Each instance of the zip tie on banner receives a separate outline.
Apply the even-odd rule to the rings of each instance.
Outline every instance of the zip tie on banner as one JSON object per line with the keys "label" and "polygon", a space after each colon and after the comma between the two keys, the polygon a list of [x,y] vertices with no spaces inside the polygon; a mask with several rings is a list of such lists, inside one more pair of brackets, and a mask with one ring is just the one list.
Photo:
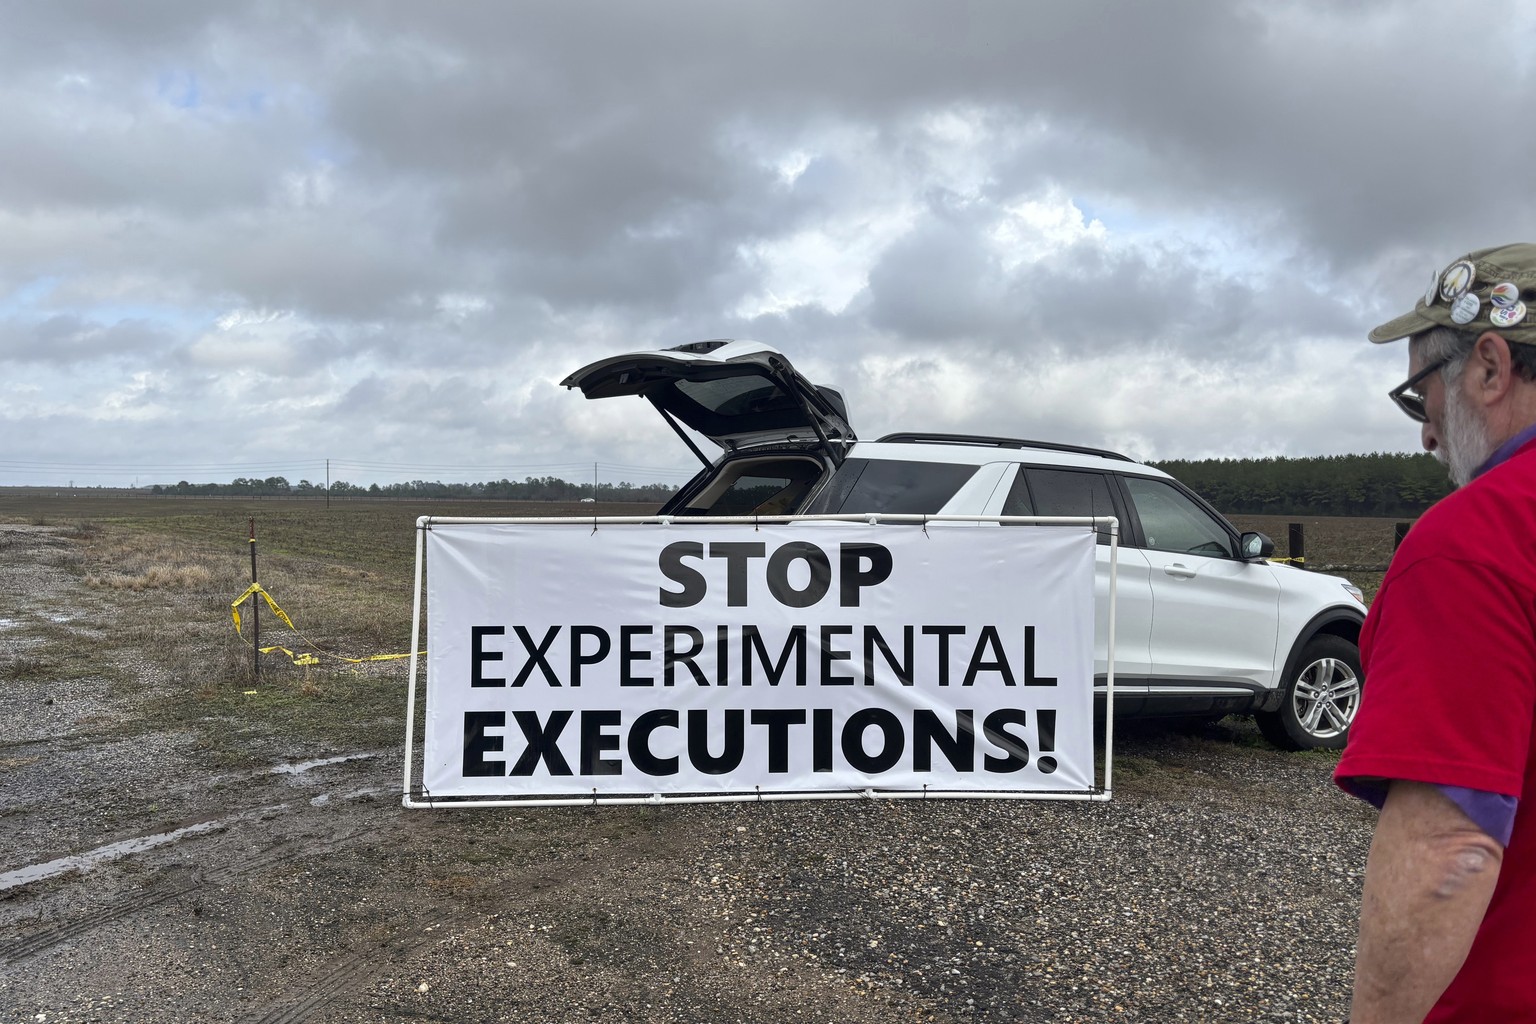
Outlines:
{"label": "zip tie on banner", "polygon": [[289,616],[259,583],[253,583],[231,606],[234,626],[238,635],[244,640],[242,620],[240,606],[255,596],[260,596],[271,610],[286,626],[303,640],[315,653],[306,652],[299,654],[286,647],[279,645],[258,648],[259,652],[265,654],[280,650],[297,666],[304,667],[321,663],[318,655],[352,664],[403,659],[426,653],[424,651],[407,654],[384,654],[353,658],[332,654],[322,649],[296,627]]}
{"label": "zip tie on banner", "polygon": [[592,534],[590,535],[595,535],[598,530],[598,520],[596,516],[594,516],[592,524]]}
{"label": "zip tie on banner", "polygon": [[928,519],[926,515],[925,515],[922,521],[922,532],[925,538],[931,539],[927,529]]}

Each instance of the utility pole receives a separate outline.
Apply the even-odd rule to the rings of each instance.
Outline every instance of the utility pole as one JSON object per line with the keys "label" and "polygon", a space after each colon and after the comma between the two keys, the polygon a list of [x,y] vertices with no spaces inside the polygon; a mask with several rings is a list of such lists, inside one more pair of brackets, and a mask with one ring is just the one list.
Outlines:
{"label": "utility pole", "polygon": [[598,463],[594,461],[593,494],[593,499],[596,500],[598,496]]}
{"label": "utility pole", "polygon": [[330,459],[326,458],[326,508],[330,509]]}

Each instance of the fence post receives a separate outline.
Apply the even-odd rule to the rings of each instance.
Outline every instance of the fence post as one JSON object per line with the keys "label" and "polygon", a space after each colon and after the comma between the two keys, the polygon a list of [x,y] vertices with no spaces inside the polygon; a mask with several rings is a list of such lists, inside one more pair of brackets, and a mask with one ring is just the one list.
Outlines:
{"label": "fence post", "polygon": [[1290,562],[1300,568],[1305,569],[1305,548],[1303,523],[1289,523],[1288,528],[1288,545]]}
{"label": "fence post", "polygon": [[1394,554],[1402,542],[1405,538],[1410,526],[1408,522],[1399,522],[1395,524],[1393,547]]}
{"label": "fence post", "polygon": [[[251,607],[252,609],[253,663],[254,676],[259,680],[260,674],[260,633],[259,618],[260,594],[252,595]],[[250,518],[249,523],[250,532],[249,537],[251,568],[251,580],[254,585],[258,582],[257,571],[257,554],[254,518]]]}

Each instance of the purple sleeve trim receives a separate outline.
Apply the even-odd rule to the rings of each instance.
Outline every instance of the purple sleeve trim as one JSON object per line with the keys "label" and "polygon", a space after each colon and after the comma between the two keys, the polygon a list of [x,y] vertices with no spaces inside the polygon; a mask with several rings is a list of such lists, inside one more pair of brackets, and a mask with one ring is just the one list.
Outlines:
{"label": "purple sleeve trim", "polygon": [[1369,803],[1379,811],[1384,805],[1387,793],[1388,780],[1383,779],[1359,777],[1341,777],[1335,780],[1339,786],[1348,793]]}
{"label": "purple sleeve trim", "polygon": [[1502,846],[1507,847],[1511,836],[1518,800],[1512,796],[1461,787],[1439,785],[1439,789],[1443,792],[1479,827]]}
{"label": "purple sleeve trim", "polygon": [[[1518,800],[1512,796],[1458,786],[1435,785],[1443,793],[1484,832],[1503,846],[1507,847],[1511,837]],[[1339,780],[1340,785],[1348,792],[1380,809],[1386,800],[1389,779],[1345,778]]]}

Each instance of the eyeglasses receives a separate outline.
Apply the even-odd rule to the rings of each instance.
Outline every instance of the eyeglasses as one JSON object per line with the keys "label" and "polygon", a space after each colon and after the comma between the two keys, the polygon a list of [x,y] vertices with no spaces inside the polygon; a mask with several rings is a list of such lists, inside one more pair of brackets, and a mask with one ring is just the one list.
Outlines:
{"label": "eyeglasses", "polygon": [[1406,415],[1417,422],[1423,423],[1428,421],[1424,396],[1417,387],[1431,374],[1448,364],[1454,357],[1445,357],[1429,364],[1389,392],[1389,397]]}

